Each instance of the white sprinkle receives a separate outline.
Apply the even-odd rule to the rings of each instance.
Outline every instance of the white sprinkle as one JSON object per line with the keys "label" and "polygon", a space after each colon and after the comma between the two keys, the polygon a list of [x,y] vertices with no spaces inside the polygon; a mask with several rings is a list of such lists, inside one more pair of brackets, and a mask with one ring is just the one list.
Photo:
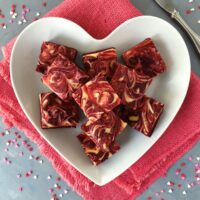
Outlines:
{"label": "white sprinkle", "polygon": [[38,12],[36,12],[36,16],[40,16],[40,13]]}
{"label": "white sprinkle", "polygon": [[19,15],[16,13],[14,13],[12,16],[13,20],[14,19]]}
{"label": "white sprinkle", "polygon": [[186,195],[187,192],[185,190],[181,193],[184,195]]}
{"label": "white sprinkle", "polygon": [[186,186],[189,188],[191,188],[191,185],[189,184]]}
{"label": "white sprinkle", "polygon": [[22,23],[22,21],[18,21],[18,24],[21,25]]}
{"label": "white sprinkle", "polygon": [[57,188],[58,186],[58,184],[54,184],[54,187]]}
{"label": "white sprinkle", "polygon": [[62,192],[61,194],[58,195],[62,198],[63,196]]}
{"label": "white sprinkle", "polygon": [[199,20],[196,22],[200,24],[200,20]]}
{"label": "white sprinkle", "polygon": [[194,11],[195,11],[195,8],[192,8],[189,10]]}
{"label": "white sprinkle", "polygon": [[[9,135],[10,133],[9,129],[8,131],[7,129],[5,132],[6,135]],[[5,26],[5,25],[4,24],[4,26]]]}
{"label": "white sprinkle", "polygon": [[23,23],[26,23],[28,21],[25,19],[23,19]]}
{"label": "white sprinkle", "polygon": [[38,175],[34,175],[33,178],[33,179],[37,179],[38,177]]}
{"label": "white sprinkle", "polygon": [[188,0],[189,3],[193,3],[193,0]]}
{"label": "white sprinkle", "polygon": [[53,177],[50,175],[46,177],[48,178],[47,179],[49,180]]}
{"label": "white sprinkle", "polygon": [[67,194],[68,192],[68,190],[66,189],[64,189],[64,193]]}
{"label": "white sprinkle", "polygon": [[13,15],[14,14],[13,11],[10,11],[10,15]]}
{"label": "white sprinkle", "polygon": [[200,177],[197,177],[196,180],[199,181],[200,181]]}
{"label": "white sprinkle", "polygon": [[167,184],[169,186],[172,184],[168,181]]}
{"label": "white sprinkle", "polygon": [[199,155],[198,157],[195,158],[199,161],[200,159]]}
{"label": "white sprinkle", "polygon": [[33,155],[30,155],[29,158],[31,161],[33,159]]}
{"label": "white sprinkle", "polygon": [[6,142],[6,145],[9,146],[11,144],[8,142]]}
{"label": "white sprinkle", "polygon": [[173,192],[173,189],[169,189],[168,192],[171,193]]}
{"label": "white sprinkle", "polygon": [[42,164],[43,164],[43,160],[40,160],[39,163]]}

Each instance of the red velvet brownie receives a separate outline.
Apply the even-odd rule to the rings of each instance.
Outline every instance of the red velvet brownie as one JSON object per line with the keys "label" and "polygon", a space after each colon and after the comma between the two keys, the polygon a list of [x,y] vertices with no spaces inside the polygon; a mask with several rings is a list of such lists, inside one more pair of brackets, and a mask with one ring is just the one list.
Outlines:
{"label": "red velvet brownie", "polygon": [[77,124],[79,120],[78,111],[78,107],[74,101],[73,99],[68,100],[64,101],[57,96],[56,94],[47,92],[48,93],[41,93],[39,97],[40,101],[41,121],[41,127],[45,129],[46,128],[51,128],[70,127],[76,127]]}

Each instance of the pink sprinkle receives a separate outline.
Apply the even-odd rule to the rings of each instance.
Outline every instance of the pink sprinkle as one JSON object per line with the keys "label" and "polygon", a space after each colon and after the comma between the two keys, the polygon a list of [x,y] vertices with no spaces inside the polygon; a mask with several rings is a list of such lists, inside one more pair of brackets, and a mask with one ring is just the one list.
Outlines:
{"label": "pink sprinkle", "polygon": [[60,190],[61,188],[60,184],[59,186],[58,184],[57,189]]}
{"label": "pink sprinkle", "polygon": [[38,156],[34,159],[37,160],[41,159],[40,158],[40,156]]}
{"label": "pink sprinkle", "polygon": [[149,196],[147,199],[148,200],[152,200],[152,197]]}
{"label": "pink sprinkle", "polygon": [[21,193],[23,191],[23,187],[19,187],[18,189]]}
{"label": "pink sprinkle", "polygon": [[192,161],[192,157],[190,155],[189,160]]}
{"label": "pink sprinkle", "polygon": [[156,196],[159,196],[159,194],[160,193],[156,192]]}
{"label": "pink sprinkle", "polygon": [[18,144],[16,144],[15,147],[18,148],[21,146]]}
{"label": "pink sprinkle", "polygon": [[199,4],[198,9],[200,9],[200,5]]}
{"label": "pink sprinkle", "polygon": [[6,133],[2,132],[0,133],[0,137],[2,137],[6,135],[4,134]]}
{"label": "pink sprinkle", "polygon": [[32,170],[30,171],[25,173],[26,178],[27,177],[31,176],[32,172]]}
{"label": "pink sprinkle", "polygon": [[191,14],[193,12],[189,9],[188,9],[184,12],[187,14]]}
{"label": "pink sprinkle", "polygon": [[200,165],[196,164],[195,163],[195,167],[198,167]]}
{"label": "pink sprinkle", "polygon": [[17,136],[18,134],[18,132],[14,132],[14,135]]}
{"label": "pink sprinkle", "polygon": [[30,8],[26,8],[25,10],[26,12],[30,12]]}
{"label": "pink sprinkle", "polygon": [[183,161],[181,164],[182,168],[183,167],[186,165]]}
{"label": "pink sprinkle", "polygon": [[186,177],[185,174],[181,174],[181,178],[183,181]]}
{"label": "pink sprinkle", "polygon": [[22,140],[22,145],[28,144],[27,143],[27,141],[25,139],[23,142]]}
{"label": "pink sprinkle", "polygon": [[9,159],[6,163],[8,164],[8,165],[12,163]]}
{"label": "pink sprinkle", "polygon": [[21,178],[22,175],[21,174],[17,174],[16,176],[17,178]]}
{"label": "pink sprinkle", "polygon": [[21,135],[18,135],[17,138],[20,139],[21,139]]}
{"label": "pink sprinkle", "polygon": [[194,185],[194,183],[192,182],[190,184],[192,188]]}
{"label": "pink sprinkle", "polygon": [[46,2],[42,2],[42,6],[45,7],[47,6],[47,3]]}
{"label": "pink sprinkle", "polygon": [[49,193],[53,193],[54,190],[52,188],[48,190]]}
{"label": "pink sprinkle", "polygon": [[179,183],[178,185],[177,183],[177,187],[180,188],[183,186]]}
{"label": "pink sprinkle", "polygon": [[197,184],[200,185],[200,181],[197,181]]}
{"label": "pink sprinkle", "polygon": [[174,186],[174,182],[170,181],[169,182],[168,180],[167,185],[172,186]]}
{"label": "pink sprinkle", "polygon": [[38,19],[36,16],[33,20],[33,21],[37,21]]}
{"label": "pink sprinkle", "polygon": [[58,177],[56,179],[57,182],[61,181],[61,179],[62,178]]}
{"label": "pink sprinkle", "polygon": [[4,151],[7,152],[10,150],[7,148],[5,148]]}
{"label": "pink sprinkle", "polygon": [[30,146],[29,151],[33,151],[33,148],[31,147]]}
{"label": "pink sprinkle", "polygon": [[23,156],[24,154],[25,153],[21,152],[20,151],[19,156]]}
{"label": "pink sprinkle", "polygon": [[5,162],[9,161],[8,160],[8,158],[6,157],[2,160]]}
{"label": "pink sprinkle", "polygon": [[164,193],[164,190],[163,189],[159,192]]}
{"label": "pink sprinkle", "polygon": [[24,4],[22,4],[22,9],[25,9],[26,7],[26,5]]}
{"label": "pink sprinkle", "polygon": [[181,171],[181,169],[177,169],[175,173],[177,174],[175,175],[179,175]]}

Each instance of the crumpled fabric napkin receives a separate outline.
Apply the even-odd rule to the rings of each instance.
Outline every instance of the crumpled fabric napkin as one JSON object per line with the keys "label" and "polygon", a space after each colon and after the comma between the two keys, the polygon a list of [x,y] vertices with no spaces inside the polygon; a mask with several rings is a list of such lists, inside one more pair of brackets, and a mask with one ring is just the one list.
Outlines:
{"label": "crumpled fabric napkin", "polygon": [[[37,144],[42,154],[46,156],[51,161],[54,168],[67,183],[85,199],[90,200],[94,199],[97,200],[130,200],[141,194],[148,186],[165,173],[168,168],[197,142],[200,137],[200,80],[192,72],[190,84],[187,96],[180,110],[175,118],[163,135],[149,151],[143,156],[132,166],[121,175],[111,182],[102,187],[98,186],[89,180],[70,165],[40,136],[28,120],[19,105],[17,101],[10,81],[9,66],[10,55],[15,39],[14,39],[3,48],[4,58],[0,64],[0,91],[1,95],[0,102],[0,113],[8,127],[14,126],[23,131],[31,140]],[[72,20],[81,26],[94,37],[99,38],[103,38],[127,19],[141,15],[141,13],[127,0],[92,0],[88,1],[84,0],[66,0],[47,14],[46,17],[51,16],[63,17]]]}

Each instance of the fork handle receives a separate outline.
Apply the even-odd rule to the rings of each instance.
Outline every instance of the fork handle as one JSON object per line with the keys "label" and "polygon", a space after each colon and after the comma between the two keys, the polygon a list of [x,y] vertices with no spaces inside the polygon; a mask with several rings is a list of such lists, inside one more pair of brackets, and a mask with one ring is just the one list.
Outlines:
{"label": "fork handle", "polygon": [[173,18],[181,25],[188,34],[195,45],[196,48],[199,54],[200,54],[200,36],[192,30],[181,16],[177,10],[174,10],[171,16]]}

